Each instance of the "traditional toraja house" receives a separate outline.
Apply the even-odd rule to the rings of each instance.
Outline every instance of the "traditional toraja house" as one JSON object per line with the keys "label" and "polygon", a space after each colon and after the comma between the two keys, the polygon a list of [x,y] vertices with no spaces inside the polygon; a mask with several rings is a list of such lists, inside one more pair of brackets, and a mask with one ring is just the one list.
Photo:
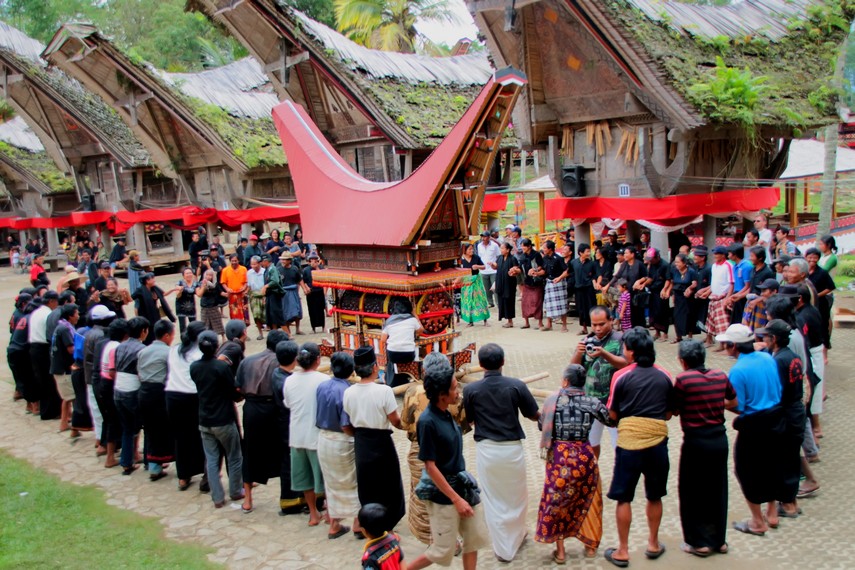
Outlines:
{"label": "traditional toraja house", "polygon": [[[662,225],[678,226],[704,214],[704,232],[711,244],[715,234],[715,218],[710,216],[775,205],[780,197],[776,189],[758,189],[774,180],[786,165],[790,139],[799,137],[809,128],[833,121],[835,94],[829,87],[830,66],[849,30],[853,9],[850,2],[799,0],[748,0],[723,7],[643,0],[467,0],[497,65],[515,65],[527,73],[530,81],[514,112],[514,127],[525,148],[551,148],[553,184],[567,197],[549,202],[546,211],[551,219],[572,218],[586,236],[588,222],[604,218],[654,221]],[[654,235],[661,246],[666,236]]]}
{"label": "traditional toraja house", "polygon": [[[0,125],[0,181],[2,185],[1,198],[4,213],[0,221],[0,228],[23,231],[46,226],[22,222],[17,218],[48,219],[55,213],[60,214],[70,212],[79,206],[72,179],[59,170],[40,140],[22,118],[16,117]],[[25,239],[26,235],[22,234],[20,239]]]}
{"label": "traditional toraja house", "polygon": [[288,100],[274,108],[273,116],[292,169],[296,193],[301,205],[301,223],[326,259],[329,268],[315,275],[315,284],[331,288],[335,294],[335,345],[326,349],[353,349],[367,341],[376,343],[395,296],[409,296],[430,337],[421,342],[424,351],[454,352],[453,310],[450,293],[460,273],[456,269],[460,241],[477,232],[486,184],[517,97],[526,79],[511,69],[496,73],[444,140],[411,176],[400,182],[373,182],[358,174],[335,150],[303,107]]}
{"label": "traditional toraja house", "polygon": [[[330,28],[289,7],[282,0],[255,0],[236,3],[230,0],[194,0],[187,5],[202,12],[223,25],[260,61],[280,99],[293,101],[303,107],[321,132],[351,167],[368,180],[381,182],[405,179],[448,134],[494,71],[485,54],[468,54],[442,58],[372,50],[356,44]],[[489,184],[500,184],[510,168],[501,172],[499,161]]]}
{"label": "traditional toraja house", "polygon": [[[297,213],[286,161],[269,113],[278,99],[265,89],[268,80],[256,62],[248,58],[223,67],[192,74],[168,74],[126,55],[89,25],[69,24],[59,30],[44,52],[44,57],[112,104],[113,108],[147,149],[158,172],[175,181],[175,196],[183,196],[193,207],[172,209],[167,214],[185,226],[216,222],[233,227],[242,227],[247,234],[251,222],[276,219],[294,221]],[[261,199],[267,202],[282,201],[281,207],[251,208]],[[134,221],[154,221],[151,212]],[[231,215],[235,208],[245,213]]]}
{"label": "traditional toraja house", "polygon": [[[53,208],[48,203],[23,209],[17,213],[24,218],[51,217],[52,210],[115,211],[135,208],[134,191],[152,186],[142,181],[155,179],[147,151],[114,111],[99,97],[85,90],[80,84],[57,69],[49,67],[40,56],[44,45],[0,21],[0,88],[5,99],[34,132],[41,146],[40,153],[56,165],[50,169],[45,163],[40,172],[52,182],[59,181],[63,190],[69,190],[76,200],[66,208]],[[36,221],[36,226],[46,229],[49,253],[55,254],[58,246],[56,230],[59,222]],[[162,179],[157,186],[162,188],[167,179]]]}

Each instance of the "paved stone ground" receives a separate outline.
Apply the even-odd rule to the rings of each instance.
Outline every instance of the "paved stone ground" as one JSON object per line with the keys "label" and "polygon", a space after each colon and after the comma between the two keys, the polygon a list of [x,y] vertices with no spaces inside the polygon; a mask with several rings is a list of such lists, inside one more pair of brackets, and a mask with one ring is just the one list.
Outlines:
{"label": "paved stone ground", "polygon": [[[11,378],[5,359],[0,367],[0,412],[4,427],[0,436],[0,448],[74,484],[97,486],[106,492],[110,504],[159,519],[168,538],[200,544],[214,549],[209,558],[233,568],[357,568],[362,543],[344,537],[334,541],[327,540],[325,528],[308,528],[306,516],[278,517],[278,480],[256,489],[255,512],[243,516],[237,502],[215,511],[208,495],[200,495],[195,486],[183,493],[176,491],[174,475],[152,484],[142,470],[127,478],[116,469],[105,470],[94,454],[92,435],[87,435],[75,443],[56,432],[57,422],[40,422],[24,414],[23,405],[11,402]],[[672,466],[661,537],[669,552],[655,563],[643,558],[646,532],[642,499],[634,503],[636,518],[631,534],[632,567],[669,568],[831,569],[855,568],[855,543],[853,539],[855,484],[848,471],[855,462],[855,452],[851,432],[855,424],[851,411],[855,402],[849,367],[855,365],[852,349],[855,344],[855,331],[837,330],[831,358],[829,392],[824,422],[822,461],[815,467],[823,489],[817,497],[802,501],[805,516],[797,520],[782,519],[781,528],[762,538],[729,532],[730,554],[702,560],[681,553],[676,478],[681,434],[677,420],[671,420],[670,452]],[[547,370],[552,376],[534,386],[555,389],[561,370],[578,338],[575,334],[501,328],[494,326],[466,329],[462,338],[480,343],[499,342],[506,350],[507,374],[521,376]],[[482,568],[536,569],[557,567],[551,562],[551,548],[528,540],[512,565],[501,564],[490,553],[482,551],[479,561]],[[528,470],[529,518],[533,532],[544,467],[537,449],[538,433],[535,425],[526,421]],[[0,272],[0,320],[7,323],[15,293],[24,283],[24,278],[5,269]],[[587,569],[612,567],[601,557],[592,561],[583,558],[581,544],[568,543],[568,565]],[[742,520],[748,514],[735,479],[730,475],[730,520]],[[615,544],[614,503],[606,499],[603,548]],[[398,528],[407,557],[412,558],[423,550],[402,522]],[[677,373],[676,351],[672,345],[657,344],[660,364]],[[610,482],[613,462],[612,448],[605,444],[601,463],[605,489]],[[407,439],[400,432],[395,435],[402,465],[406,471]],[[470,434],[464,444],[468,467],[475,472],[474,447]],[[727,369],[733,361],[711,355],[709,365]],[[262,342],[249,341],[248,353],[260,351]],[[321,335],[298,337],[303,340],[319,340]],[[8,342],[8,333],[3,329],[2,346]],[[171,276],[158,279],[169,283],[176,280]],[[728,425],[730,439],[736,435]],[[458,558],[453,567],[462,567]]]}

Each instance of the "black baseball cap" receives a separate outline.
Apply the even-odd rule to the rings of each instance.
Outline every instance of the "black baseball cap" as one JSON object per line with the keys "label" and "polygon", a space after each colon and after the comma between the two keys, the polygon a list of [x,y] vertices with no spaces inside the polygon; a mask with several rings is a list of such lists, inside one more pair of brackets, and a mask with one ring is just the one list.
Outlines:
{"label": "black baseball cap", "polygon": [[761,283],[758,287],[759,290],[767,290],[771,289],[775,290],[779,290],[780,286],[777,280],[772,278],[768,278]]}

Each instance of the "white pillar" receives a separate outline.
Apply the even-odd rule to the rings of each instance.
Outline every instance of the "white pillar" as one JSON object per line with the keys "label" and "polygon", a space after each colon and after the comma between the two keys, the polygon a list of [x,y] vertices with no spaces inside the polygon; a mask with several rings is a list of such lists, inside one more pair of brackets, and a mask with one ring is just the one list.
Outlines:
{"label": "white pillar", "polygon": [[241,226],[240,233],[240,237],[247,238],[253,233],[252,226],[252,224],[248,223],[242,223]]}
{"label": "white pillar", "polygon": [[664,232],[651,231],[651,245],[659,251],[663,260],[670,262],[671,256],[669,255],[668,244],[668,234]]}
{"label": "white pillar", "polygon": [[587,222],[579,224],[574,224],[575,232],[575,243],[576,251],[572,252],[575,258],[578,254],[578,246],[585,243],[592,247],[591,230],[591,225]]}
{"label": "white pillar", "polygon": [[46,234],[48,251],[48,255],[53,256],[57,255],[59,248],[58,233],[56,228],[46,228]]}
{"label": "white pillar", "polygon": [[703,221],[703,228],[704,244],[708,247],[710,251],[716,246],[716,218],[712,216],[706,216],[705,214]]}
{"label": "white pillar", "polygon": [[148,257],[148,250],[146,242],[145,229],[145,225],[142,223],[135,224],[128,230],[127,235],[130,249],[131,247],[139,252],[140,258],[144,260]]}
{"label": "white pillar", "polygon": [[183,242],[183,235],[182,230],[177,228],[173,228],[172,233],[173,255],[178,255],[182,254],[185,250]]}

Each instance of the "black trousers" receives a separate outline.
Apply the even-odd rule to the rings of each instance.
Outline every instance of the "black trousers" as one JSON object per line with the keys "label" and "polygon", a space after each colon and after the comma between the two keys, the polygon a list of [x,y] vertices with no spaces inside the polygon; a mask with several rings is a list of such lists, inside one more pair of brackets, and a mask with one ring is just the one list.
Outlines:
{"label": "black trousers", "polygon": [[30,356],[36,382],[39,388],[40,404],[40,416],[42,420],[50,420],[59,418],[61,413],[61,401],[54,378],[50,372],[50,346],[45,343],[31,343],[30,348]]}

